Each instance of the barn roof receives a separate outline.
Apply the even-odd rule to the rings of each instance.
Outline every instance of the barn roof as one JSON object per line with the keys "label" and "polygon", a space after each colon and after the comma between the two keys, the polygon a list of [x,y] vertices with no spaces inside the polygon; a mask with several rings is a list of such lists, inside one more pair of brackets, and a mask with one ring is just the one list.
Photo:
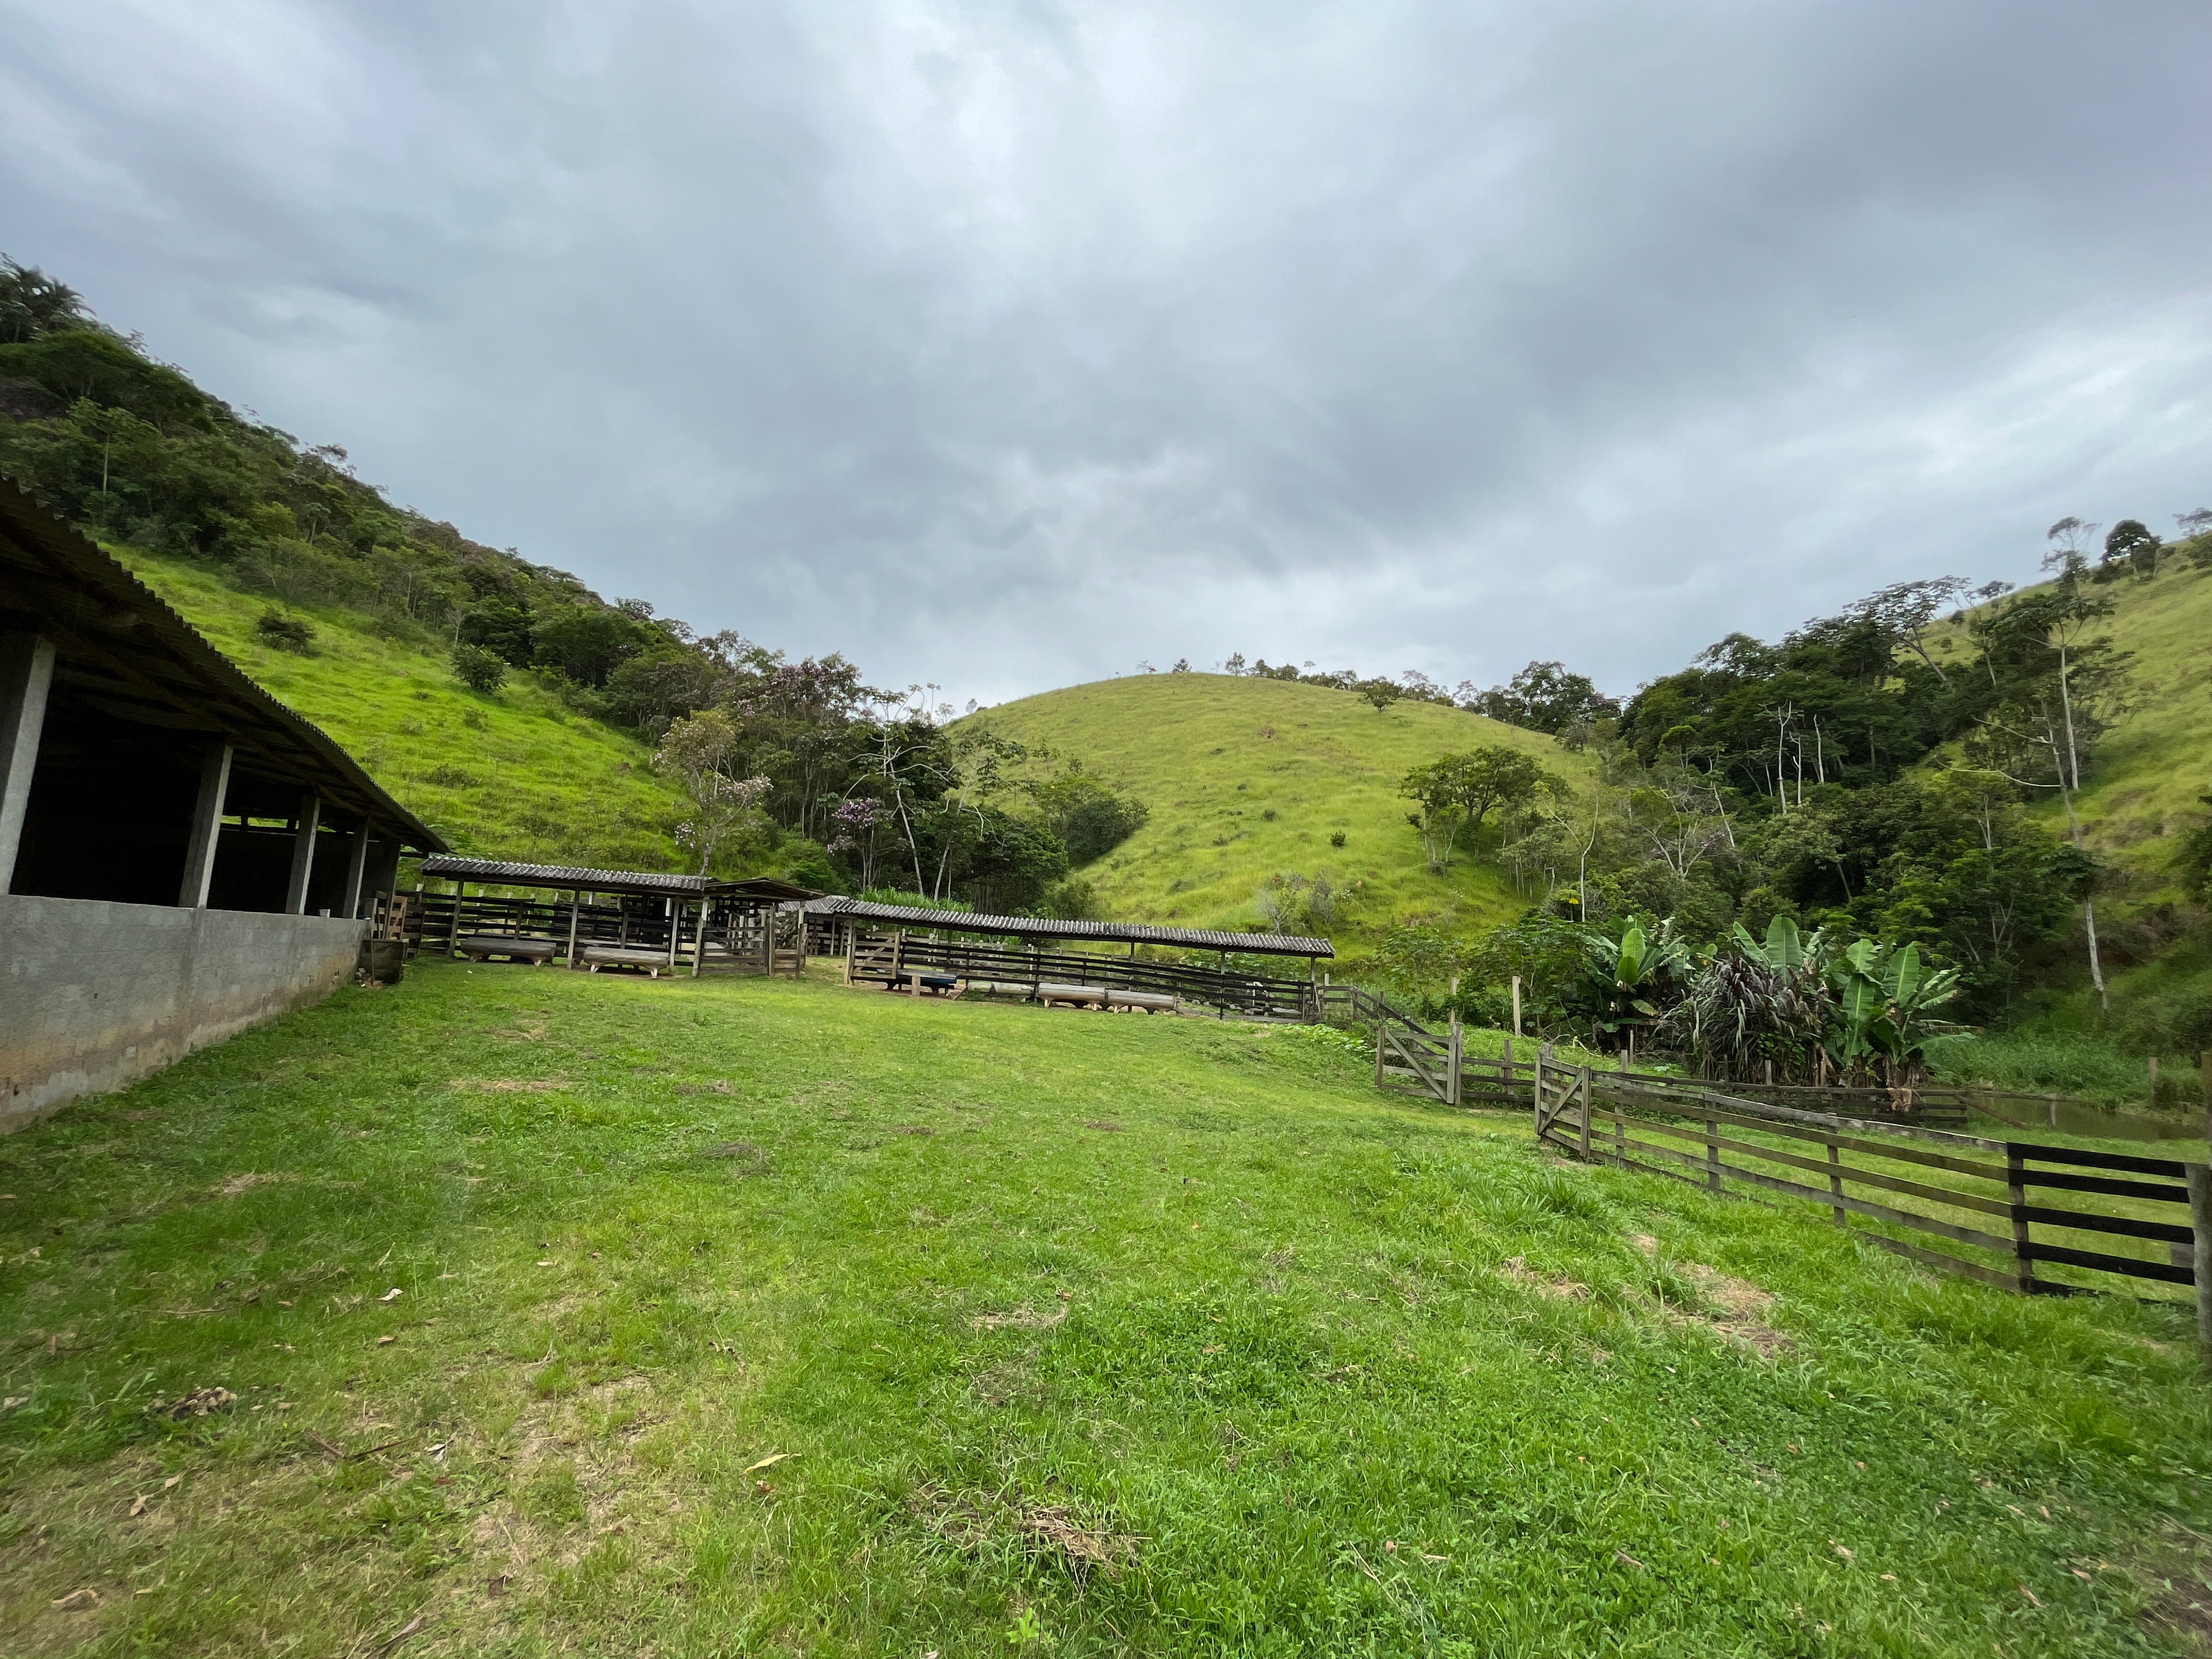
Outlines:
{"label": "barn roof", "polygon": [[341,745],[252,680],[129,570],[11,480],[0,476],[0,629],[21,623],[51,639],[57,647],[54,684],[102,713],[133,723],[174,732],[180,739],[219,736],[234,749],[234,799],[262,788],[287,811],[304,785],[339,811],[386,826],[409,848],[441,852],[447,844],[437,833],[392,798]]}
{"label": "barn roof", "polygon": [[810,912],[905,927],[1035,939],[1144,944],[1231,952],[1334,958],[1333,945],[1326,939],[1101,921],[1074,921],[1045,918],[1001,916],[890,905],[832,896],[811,902]]}

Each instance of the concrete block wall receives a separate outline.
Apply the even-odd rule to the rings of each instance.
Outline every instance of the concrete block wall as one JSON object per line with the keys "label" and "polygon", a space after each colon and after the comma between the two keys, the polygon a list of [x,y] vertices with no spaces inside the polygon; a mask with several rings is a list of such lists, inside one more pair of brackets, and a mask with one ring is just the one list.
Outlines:
{"label": "concrete block wall", "polygon": [[241,1030],[324,998],[349,980],[368,924],[362,921],[0,894],[0,1134],[52,1114],[73,1098],[115,1090]]}

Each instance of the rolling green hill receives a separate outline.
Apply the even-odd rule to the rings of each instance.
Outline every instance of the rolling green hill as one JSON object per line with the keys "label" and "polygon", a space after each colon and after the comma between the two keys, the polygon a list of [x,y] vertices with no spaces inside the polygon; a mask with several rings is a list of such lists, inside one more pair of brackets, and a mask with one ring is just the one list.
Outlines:
{"label": "rolling green hill", "polygon": [[1563,777],[1583,777],[1588,768],[1552,738],[1442,705],[1401,702],[1380,713],[1352,692],[1263,678],[1176,672],[1095,682],[1009,702],[974,717],[1001,735],[1072,756],[1148,804],[1151,822],[1128,842],[1082,872],[1115,918],[1231,927],[1257,921],[1256,895],[1277,874],[1324,875],[1346,894],[1341,921],[1331,931],[1355,951],[1394,924],[1436,918],[1466,928],[1510,920],[1528,903],[1495,864],[1479,864],[1463,850],[1446,876],[1431,875],[1396,786],[1410,767],[1482,744],[1510,744]]}
{"label": "rolling green hill", "polygon": [[528,860],[655,870],[681,868],[684,861],[670,835],[678,797],[648,767],[649,751],[634,738],[571,711],[527,673],[514,673],[497,692],[481,696],[459,683],[437,647],[389,635],[355,611],[290,606],[316,629],[310,655],[273,648],[257,634],[256,623],[272,601],[229,586],[212,568],[110,544],[112,552],[254,679],[343,744],[396,799],[439,830],[461,852]]}

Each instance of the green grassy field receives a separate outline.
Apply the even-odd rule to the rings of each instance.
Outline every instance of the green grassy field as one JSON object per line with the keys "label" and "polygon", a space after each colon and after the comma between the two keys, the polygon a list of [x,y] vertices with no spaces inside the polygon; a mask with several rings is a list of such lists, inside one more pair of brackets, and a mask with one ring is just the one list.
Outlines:
{"label": "green grassy field", "polygon": [[[1328,1033],[897,999],[817,981],[657,981],[420,963],[397,988],[354,991],[0,1142],[0,1650],[13,1654],[804,1654],[2110,1655],[2201,1652],[2212,1402],[2181,1310],[2126,1300],[2028,1301],[1923,1273],[1795,1214],[1539,1154],[1518,1115],[1444,1114],[1376,1096],[1365,1057]],[[216,1387],[238,1397],[200,1416],[176,1403]]]}
{"label": "green grassy field", "polygon": [[1004,735],[1075,756],[1149,805],[1152,821],[1132,840],[1084,871],[1113,916],[1210,927],[1239,927],[1257,920],[1255,896],[1277,873],[1324,874],[1348,895],[1343,920],[1333,933],[1355,948],[1401,921],[1432,918],[1470,928],[1513,919],[1527,905],[1496,865],[1478,863],[1465,848],[1446,876],[1430,874],[1397,784],[1412,766],[1483,744],[1504,744],[1526,751],[1562,778],[1582,778],[1588,767],[1551,738],[1440,705],[1401,702],[1381,713],[1351,692],[1267,679],[1191,673],[1143,675],[1093,683],[1009,702],[974,718]]}
{"label": "green grassy field", "polygon": [[648,769],[649,751],[635,738],[568,709],[529,674],[514,673],[497,693],[480,696],[457,681],[442,652],[379,635],[351,611],[286,606],[316,629],[313,653],[304,656],[270,647],[255,632],[256,621],[274,602],[231,587],[207,567],[111,545],[113,554],[252,678],[343,744],[380,784],[464,852],[532,861],[651,870],[683,866],[670,833],[678,808],[675,793]]}

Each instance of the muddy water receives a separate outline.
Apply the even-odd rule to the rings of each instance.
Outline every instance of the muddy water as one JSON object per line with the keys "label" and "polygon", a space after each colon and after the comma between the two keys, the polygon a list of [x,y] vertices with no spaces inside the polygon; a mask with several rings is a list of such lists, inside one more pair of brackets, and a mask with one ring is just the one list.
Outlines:
{"label": "muddy water", "polygon": [[2042,1106],[2030,1099],[2014,1097],[2005,1102],[2001,1114],[1977,1103],[1974,1113],[2006,1127],[2027,1132],[2055,1131],[2063,1135],[2146,1142],[2205,1139],[2204,1121],[2190,1115],[2166,1115],[2101,1108],[2062,1099]]}

